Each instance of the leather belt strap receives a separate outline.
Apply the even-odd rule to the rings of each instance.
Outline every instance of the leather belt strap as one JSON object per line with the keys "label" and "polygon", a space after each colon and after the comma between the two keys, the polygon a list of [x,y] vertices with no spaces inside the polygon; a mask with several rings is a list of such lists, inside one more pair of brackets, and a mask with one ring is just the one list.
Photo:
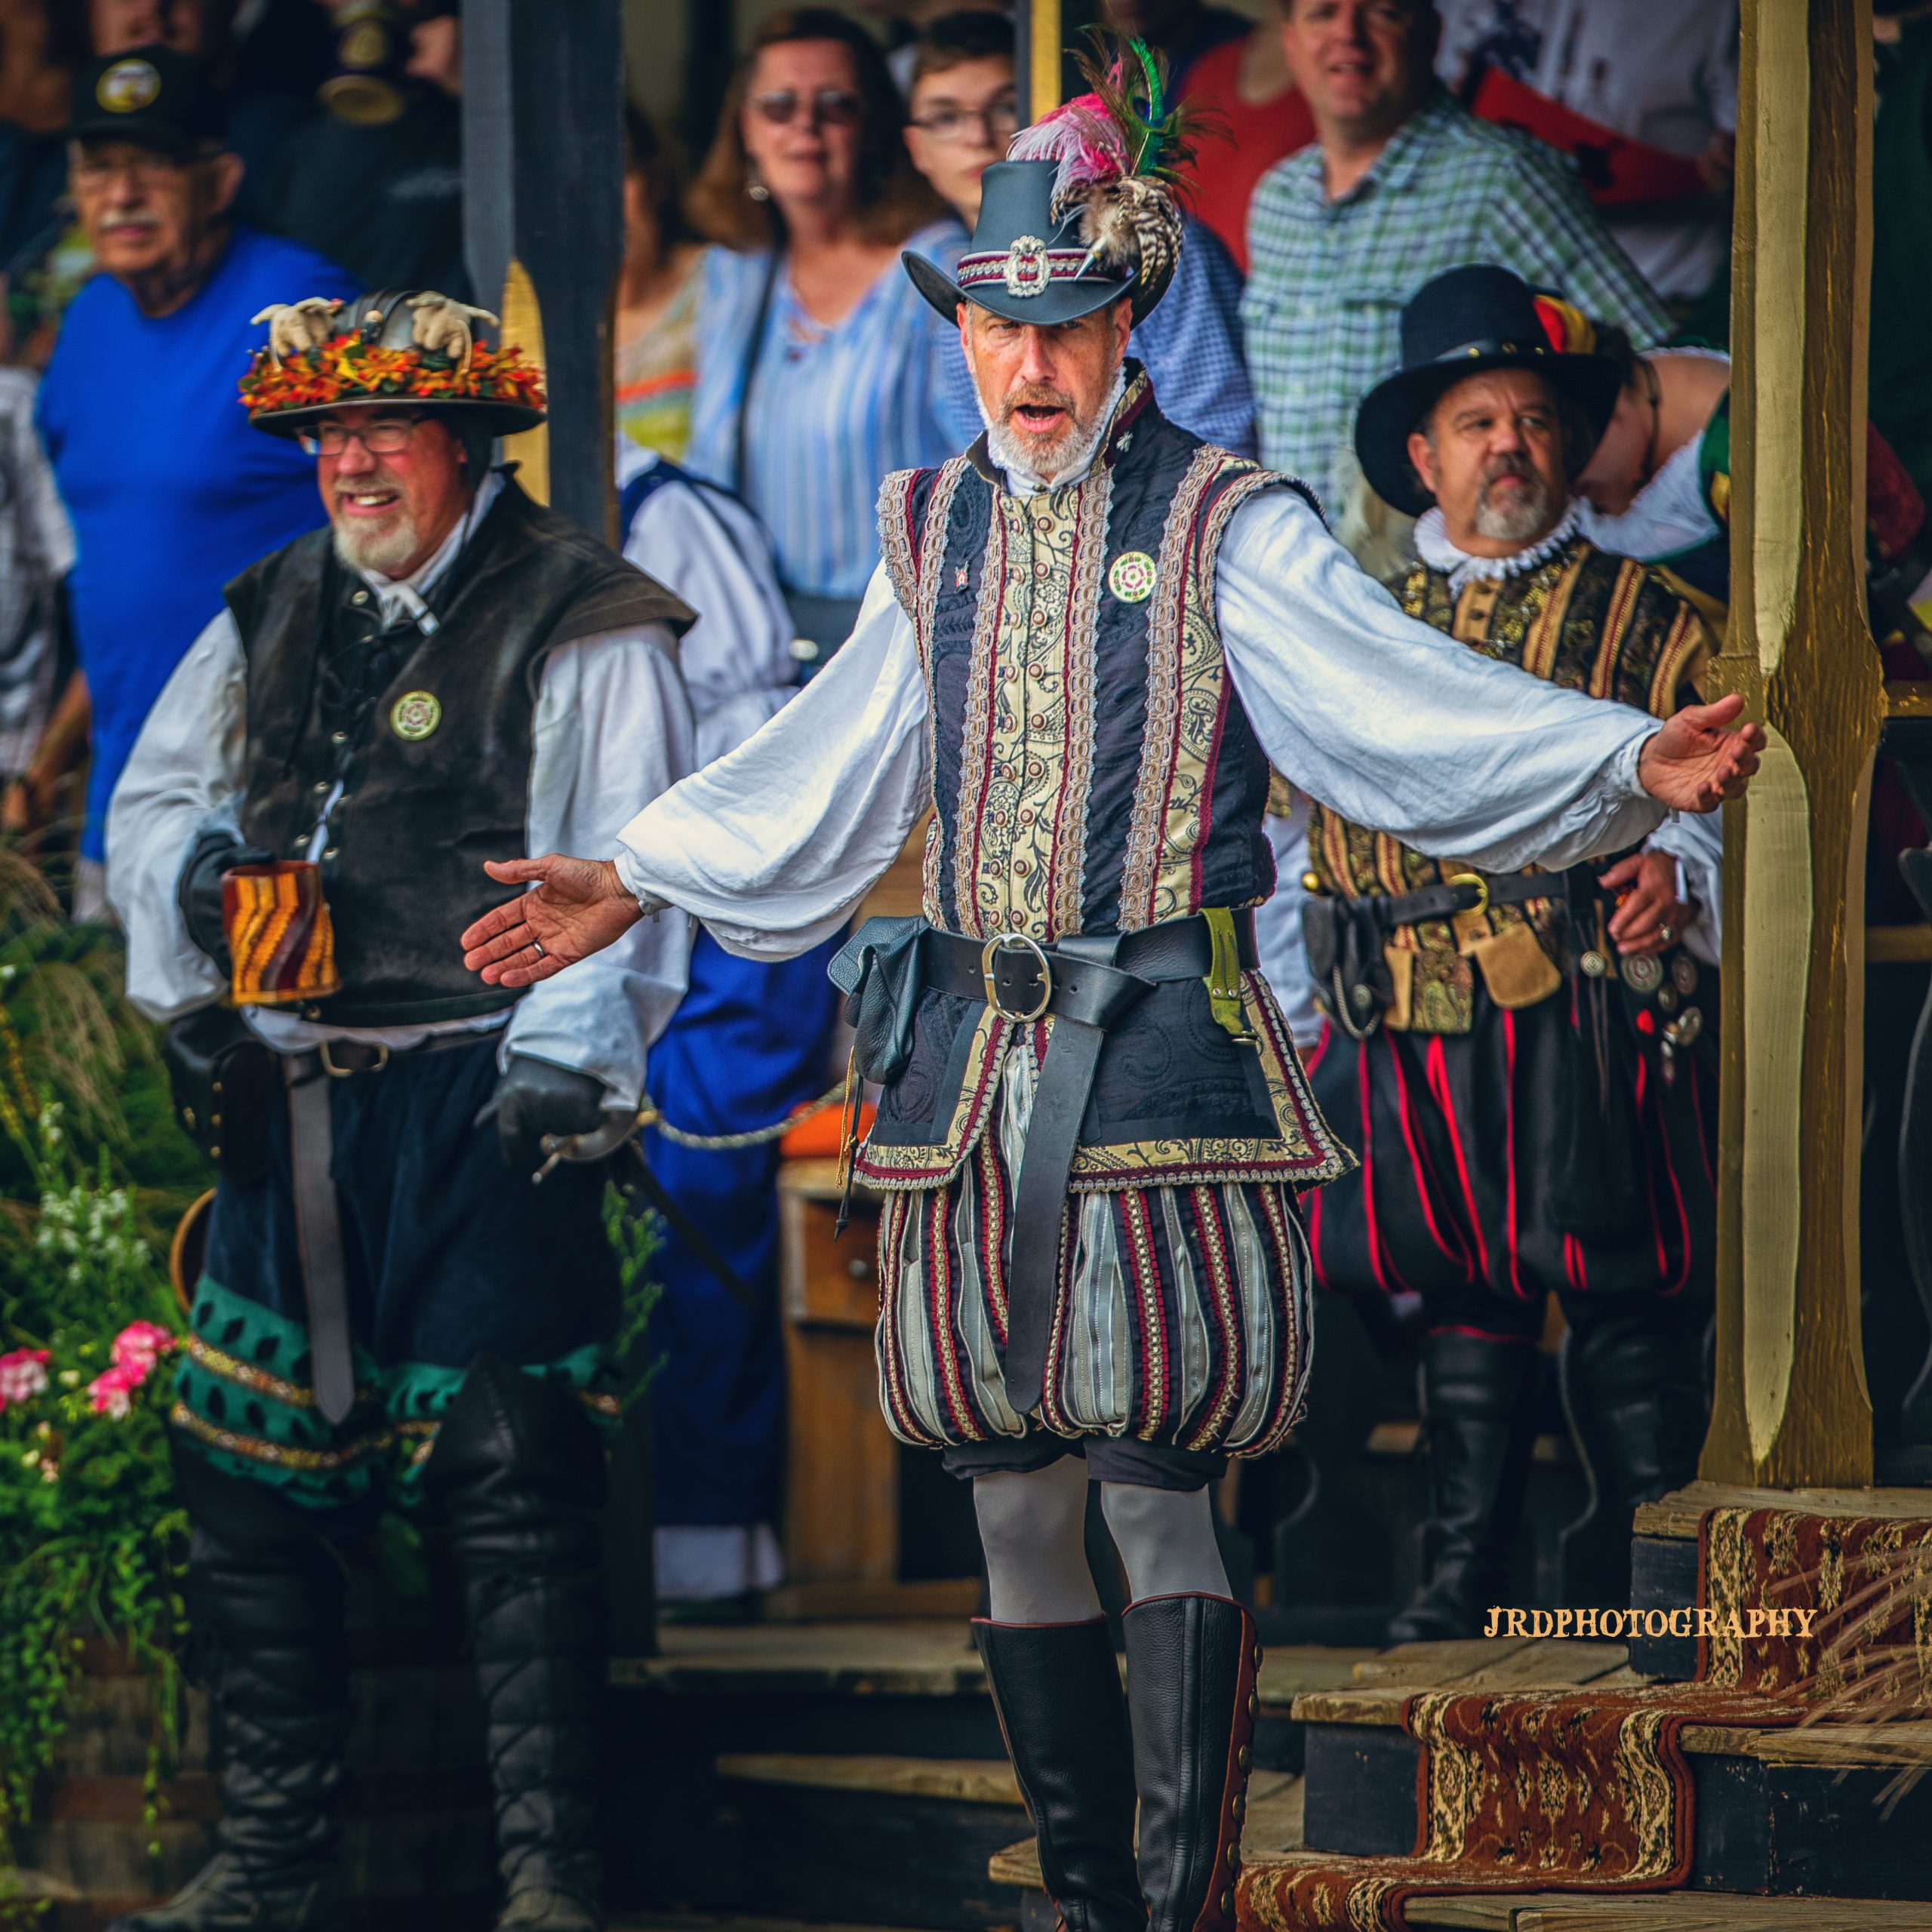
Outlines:
{"label": "leather belt strap", "polygon": [[1361,894],[1359,903],[1371,908],[1386,925],[1393,928],[1426,920],[1447,918],[1494,904],[1516,905],[1540,899],[1565,897],[1567,872],[1540,871],[1483,876],[1473,873],[1461,874],[1455,879],[1398,895]]}
{"label": "leather belt strap", "polygon": [[[1205,920],[1192,917],[1131,934],[1072,936],[1047,946],[1012,935],[983,942],[938,931],[924,938],[925,983],[944,992],[981,1001],[1017,1021],[1054,1017],[1053,1040],[1037,1084],[1015,1195],[1003,1377],[1008,1401],[1023,1417],[1041,1402],[1067,1224],[1068,1183],[1106,1032],[1159,981],[1204,977],[1214,964],[1211,937]],[[1251,916],[1236,915],[1242,963],[1254,960]]]}
{"label": "leather belt strap", "polygon": [[355,1393],[340,1212],[331,1168],[332,1145],[331,1091],[334,1081],[318,1051],[283,1058],[289,1106],[291,1180],[308,1320],[312,1385],[318,1412],[332,1426],[343,1423],[354,1406]]}

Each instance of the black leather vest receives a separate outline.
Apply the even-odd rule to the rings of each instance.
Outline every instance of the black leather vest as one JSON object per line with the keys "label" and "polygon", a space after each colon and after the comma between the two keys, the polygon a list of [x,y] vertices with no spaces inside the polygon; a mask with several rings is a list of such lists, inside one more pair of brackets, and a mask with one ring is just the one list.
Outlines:
{"label": "black leather vest", "polygon": [[337,783],[343,787],[320,862],[343,987],[335,996],[301,1008],[305,1017],[346,1026],[426,1023],[479,1015],[512,1003],[517,992],[485,986],[463,966],[456,939],[466,924],[520,889],[496,884],[481,869],[484,861],[525,857],[534,712],[546,653],[575,638],[657,621],[680,635],[694,619],[683,602],[566,518],[535,503],[509,480],[432,598],[441,620],[433,635],[416,637],[353,732],[332,730],[324,712],[328,654],[341,648],[360,580],[336,561],[328,529],[310,534],[251,566],[226,588],[247,663],[247,742],[240,826],[244,838],[281,857],[305,857],[320,812]]}

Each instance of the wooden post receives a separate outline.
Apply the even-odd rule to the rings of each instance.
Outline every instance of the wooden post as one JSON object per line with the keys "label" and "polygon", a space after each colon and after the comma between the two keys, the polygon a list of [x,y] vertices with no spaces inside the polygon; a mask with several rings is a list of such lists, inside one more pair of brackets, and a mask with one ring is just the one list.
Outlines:
{"label": "wooden post", "polygon": [[466,254],[478,300],[503,315],[506,333],[543,365],[549,394],[549,423],[506,444],[534,494],[602,537],[614,535],[611,323],[623,245],[623,69],[620,0],[571,0],[568,7],[491,0],[463,0]]}
{"label": "wooden post", "polygon": [[1784,1487],[1863,1485],[1872,1481],[1872,1443],[1859,1320],[1858,1201],[1865,833],[1871,771],[1884,708],[1881,670],[1863,605],[1866,356],[1872,91],[1870,0],[1743,0],[1733,298],[1732,602],[1718,687],[1743,692],[1770,738],[1763,771],[1743,804],[1727,808],[1716,1407],[1700,1472],[1710,1480]]}
{"label": "wooden post", "polygon": [[1014,14],[1017,94],[1026,123],[1038,122],[1061,102],[1063,19],[1061,0],[1018,0]]}

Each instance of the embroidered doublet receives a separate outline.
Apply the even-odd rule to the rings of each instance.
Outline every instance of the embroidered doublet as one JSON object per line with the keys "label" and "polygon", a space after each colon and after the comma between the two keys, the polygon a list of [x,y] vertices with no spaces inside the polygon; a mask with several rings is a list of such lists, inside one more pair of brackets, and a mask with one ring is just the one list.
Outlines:
{"label": "embroidered doublet", "polygon": [[[1514,577],[1478,578],[1457,592],[1445,571],[1418,565],[1401,585],[1404,611],[1475,650],[1559,685],[1666,717],[1678,707],[1681,688],[1694,679],[1713,640],[1696,610],[1643,564],[1600,550],[1580,537],[1531,569]],[[1472,1023],[1474,978],[1464,940],[1527,923],[1561,973],[1569,970],[1562,926],[1551,900],[1534,900],[1396,928],[1392,945],[1414,954],[1408,1029],[1424,1033],[1467,1033]],[[1311,864],[1323,893],[1351,897],[1400,895],[1475,869],[1453,860],[1435,860],[1388,834],[1356,824],[1316,803],[1310,827]]]}

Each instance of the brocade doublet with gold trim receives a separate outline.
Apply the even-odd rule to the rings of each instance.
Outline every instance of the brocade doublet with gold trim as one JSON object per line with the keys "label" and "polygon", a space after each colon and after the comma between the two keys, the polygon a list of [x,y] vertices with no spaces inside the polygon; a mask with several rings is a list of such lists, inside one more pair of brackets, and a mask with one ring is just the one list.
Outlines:
{"label": "brocade doublet with gold trim", "polygon": [[[929,701],[934,811],[924,863],[924,912],[933,926],[977,938],[1015,931],[1045,943],[1078,934],[1132,932],[1208,908],[1251,906],[1273,891],[1275,868],[1263,828],[1268,763],[1229,679],[1216,617],[1215,569],[1220,542],[1235,511],[1263,489],[1300,487],[1183,432],[1159,415],[1145,374],[1132,368],[1094,462],[1078,480],[1022,497],[1008,489],[980,445],[939,469],[888,477],[879,500],[883,555],[900,602],[913,623]],[[1315,1183],[1346,1166],[1309,1098],[1284,1022],[1259,974],[1244,975],[1244,1003],[1260,1044],[1273,1118],[1258,1115],[1241,1046],[1214,1020],[1204,985],[1167,989],[1109,1032],[1095,1081],[1072,1178],[1075,1189],[1245,1180]],[[983,1129],[1015,1023],[977,1003],[928,989],[916,1020],[911,1064],[887,1091],[857,1168],[875,1185],[906,1189],[941,1186],[955,1174]]]}
{"label": "brocade doublet with gold trim", "polygon": [[[1447,573],[1419,565],[1401,584],[1404,611],[1482,653],[1561,686],[1668,717],[1697,678],[1714,641],[1698,611],[1643,564],[1601,550],[1579,537],[1534,568],[1512,577],[1478,579],[1457,592]],[[1474,977],[1468,945],[1526,924],[1561,974],[1570,970],[1563,926],[1553,901],[1546,899],[1395,928],[1390,946],[1411,953],[1407,1020],[1410,1031],[1466,1034],[1472,1023]],[[1353,897],[1399,895],[1476,869],[1460,862],[1432,859],[1390,835],[1355,823],[1316,804],[1309,835],[1312,866],[1323,893]]]}

